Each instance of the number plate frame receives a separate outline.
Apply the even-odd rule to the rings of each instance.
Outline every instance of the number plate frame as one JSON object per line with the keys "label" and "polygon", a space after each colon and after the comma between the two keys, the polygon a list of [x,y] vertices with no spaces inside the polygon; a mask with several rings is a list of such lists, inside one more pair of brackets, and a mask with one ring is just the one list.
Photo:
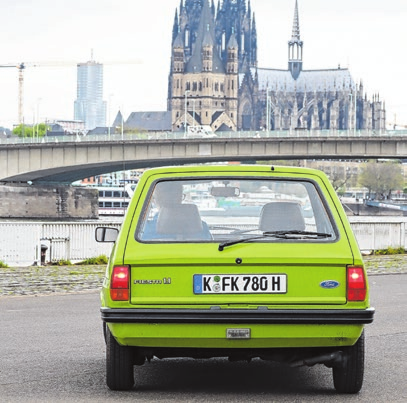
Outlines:
{"label": "number plate frame", "polygon": [[287,294],[287,274],[195,274],[193,277],[193,292],[198,295],[217,294]]}

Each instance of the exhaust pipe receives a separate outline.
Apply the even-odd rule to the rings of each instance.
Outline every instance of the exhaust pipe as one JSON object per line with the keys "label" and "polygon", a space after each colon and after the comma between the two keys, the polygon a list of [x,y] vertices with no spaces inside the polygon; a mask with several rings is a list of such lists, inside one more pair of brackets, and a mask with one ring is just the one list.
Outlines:
{"label": "exhaust pipe", "polygon": [[342,365],[344,359],[344,355],[342,351],[338,351],[329,354],[325,354],[302,360],[291,362],[290,366],[294,367],[307,366],[311,367],[317,364],[323,364],[330,368]]}

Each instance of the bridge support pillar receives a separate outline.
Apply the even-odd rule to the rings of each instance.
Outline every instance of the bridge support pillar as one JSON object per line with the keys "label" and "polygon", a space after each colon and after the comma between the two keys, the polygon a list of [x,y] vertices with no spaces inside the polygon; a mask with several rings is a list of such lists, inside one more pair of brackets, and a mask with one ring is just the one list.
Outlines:
{"label": "bridge support pillar", "polygon": [[68,186],[46,186],[30,185],[6,185],[0,186],[0,218],[10,218],[65,219],[91,219],[98,218],[98,192],[96,189]]}

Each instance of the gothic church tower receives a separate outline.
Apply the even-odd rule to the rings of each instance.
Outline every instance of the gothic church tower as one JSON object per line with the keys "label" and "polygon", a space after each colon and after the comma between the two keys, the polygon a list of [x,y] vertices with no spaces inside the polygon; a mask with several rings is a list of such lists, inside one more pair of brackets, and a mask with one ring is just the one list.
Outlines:
{"label": "gothic church tower", "polygon": [[238,91],[238,73],[246,66],[257,66],[257,39],[255,26],[250,17],[251,10],[250,3],[246,9],[246,0],[224,0],[221,8],[219,3],[216,12],[213,0],[210,6],[209,0],[181,0],[179,12],[175,14],[173,31],[171,67],[169,78],[168,99],[168,107],[172,115],[172,127],[174,131],[184,130],[186,126],[209,125],[213,131],[226,130],[237,131]]}

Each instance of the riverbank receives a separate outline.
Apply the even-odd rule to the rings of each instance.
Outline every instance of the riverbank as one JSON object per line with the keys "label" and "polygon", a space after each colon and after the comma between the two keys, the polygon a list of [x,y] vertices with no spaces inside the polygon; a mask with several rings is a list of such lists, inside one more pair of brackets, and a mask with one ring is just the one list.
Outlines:
{"label": "riverbank", "polygon": [[[73,266],[42,266],[0,268],[0,297],[11,296],[38,295],[48,295],[66,293],[74,293],[92,291],[96,291],[100,289],[102,283],[105,270],[105,265],[97,265]],[[364,257],[367,270],[369,276],[391,274],[396,274],[407,273],[407,255],[391,255],[389,256],[368,256]]]}

